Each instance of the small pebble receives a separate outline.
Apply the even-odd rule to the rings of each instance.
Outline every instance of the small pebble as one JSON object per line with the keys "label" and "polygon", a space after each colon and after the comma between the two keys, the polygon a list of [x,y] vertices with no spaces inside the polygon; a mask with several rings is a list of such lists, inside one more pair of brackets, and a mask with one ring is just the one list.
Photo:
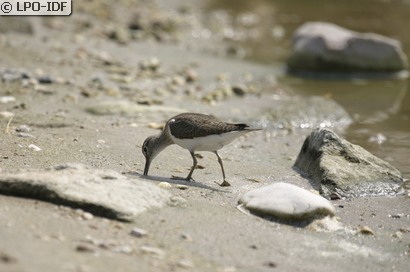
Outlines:
{"label": "small pebble", "polygon": [[83,218],[85,220],[92,220],[94,218],[93,214],[92,214],[88,212],[84,212],[81,216],[81,218]]}
{"label": "small pebble", "polygon": [[357,234],[358,233],[366,235],[375,235],[374,231],[369,227],[367,226],[359,226],[357,230]]}
{"label": "small pebble", "polygon": [[127,245],[124,245],[116,247],[111,251],[115,252],[127,254],[131,254],[133,252],[133,248],[131,246]]}
{"label": "small pebble", "polygon": [[34,151],[38,151],[37,152],[42,150],[42,149],[35,145],[33,144],[31,144],[27,147],[34,150]]}
{"label": "small pebble", "polygon": [[152,57],[154,58],[148,59],[150,60],[141,61],[139,64],[140,69],[142,70],[146,70],[157,71],[160,65],[160,62],[158,58]]}
{"label": "small pebble", "polygon": [[270,261],[266,263],[266,267],[267,266],[271,268],[276,268],[277,266],[277,264],[275,262],[271,261]]}
{"label": "small pebble", "polygon": [[141,252],[144,253],[157,256],[160,257],[162,257],[165,253],[162,249],[154,247],[148,246],[143,246],[141,247],[140,248]]}
{"label": "small pebble", "polygon": [[165,124],[152,122],[147,125],[148,128],[157,129],[163,129],[164,127],[164,125]]}
{"label": "small pebble", "polygon": [[390,215],[388,216],[394,219],[399,219],[404,215],[402,214],[396,214],[392,215]]}
{"label": "small pebble", "polygon": [[135,237],[141,238],[142,237],[147,236],[148,232],[146,230],[139,228],[135,227],[131,230],[130,235],[131,235]]}
{"label": "small pebble", "polygon": [[5,253],[0,251],[0,263],[15,263],[18,261],[15,258]]}
{"label": "small pebble", "polygon": [[330,198],[332,200],[339,200],[343,199],[343,196],[336,192],[332,192],[334,193],[331,193]]}
{"label": "small pebble", "polygon": [[25,125],[22,125],[18,127],[15,129],[17,132],[24,132],[26,133],[31,131],[31,128],[29,126]]}
{"label": "small pebble", "polygon": [[243,96],[247,93],[246,87],[244,86],[233,86],[232,89],[233,93],[238,96],[242,97]]}
{"label": "small pebble", "polygon": [[182,268],[188,269],[189,268],[193,268],[194,266],[193,262],[190,260],[186,259],[182,259],[178,261],[177,265]]}
{"label": "small pebble", "polygon": [[263,181],[255,178],[247,178],[248,181],[251,181],[256,183],[260,183]]}
{"label": "small pebble", "polygon": [[55,92],[55,90],[52,90],[43,85],[36,85],[34,88],[35,91],[44,95],[53,95]]}
{"label": "small pebble", "polygon": [[179,184],[175,186],[177,187],[176,188],[181,190],[185,190],[189,188],[187,185]]}
{"label": "small pebble", "polygon": [[160,182],[158,185],[158,187],[163,188],[171,188],[172,186],[170,183],[166,182]]}
{"label": "small pebble", "polygon": [[95,248],[93,246],[86,244],[78,244],[75,249],[77,250],[75,251],[82,252],[95,252]]}
{"label": "small pebble", "polygon": [[22,132],[21,132],[17,133],[18,138],[19,137],[26,138],[33,138],[35,137],[31,134]]}
{"label": "small pebble", "polygon": [[172,78],[172,84],[178,86],[182,86],[184,85],[186,81],[184,80],[186,79],[180,76],[175,76],[173,77]]}
{"label": "small pebble", "polygon": [[54,81],[52,77],[50,76],[41,76],[37,78],[37,79],[40,84],[52,84]]}
{"label": "small pebble", "polygon": [[189,68],[184,71],[183,76],[185,77],[185,81],[189,83],[197,81],[198,77],[197,72],[194,70]]}
{"label": "small pebble", "polygon": [[400,232],[405,233],[410,233],[410,227],[403,227],[399,229]]}
{"label": "small pebble", "polygon": [[15,102],[16,100],[16,98],[12,96],[3,96],[1,97],[0,98],[0,103],[6,104],[7,103]]}
{"label": "small pebble", "polygon": [[393,234],[392,235],[393,238],[396,238],[401,239],[403,237],[403,233],[399,231],[398,231]]}
{"label": "small pebble", "polygon": [[181,239],[182,239],[188,242],[192,242],[193,241],[192,237],[188,234],[184,234],[186,233],[182,234],[181,233],[181,237],[180,235]]}

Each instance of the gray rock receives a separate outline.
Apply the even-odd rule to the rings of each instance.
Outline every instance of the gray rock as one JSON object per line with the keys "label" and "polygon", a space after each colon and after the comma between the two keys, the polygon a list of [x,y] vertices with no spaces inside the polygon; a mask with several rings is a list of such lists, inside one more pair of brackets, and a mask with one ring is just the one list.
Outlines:
{"label": "gray rock", "polygon": [[170,199],[170,194],[166,191],[151,184],[137,178],[131,179],[112,170],[105,170],[93,169],[81,164],[65,164],[43,171],[30,171],[15,173],[2,173],[0,176],[0,193],[5,194],[38,199],[82,209],[99,216],[121,220],[130,221],[138,214],[147,210],[147,209],[160,207],[167,203]]}
{"label": "gray rock", "polygon": [[262,215],[270,215],[280,219],[303,220],[312,219],[335,214],[335,209],[329,201],[319,195],[315,194],[297,186],[287,183],[279,182],[268,186],[259,188],[255,190],[246,193],[240,198],[239,203],[252,212]]}
{"label": "gray rock", "polygon": [[363,195],[380,195],[395,194],[395,191],[403,180],[399,171],[388,163],[376,157],[361,147],[353,144],[339,137],[332,131],[328,129],[316,129],[306,138],[294,166],[296,170],[307,176],[318,190],[326,197],[338,196],[355,197]]}
{"label": "gray rock", "polygon": [[408,65],[407,58],[402,49],[399,41],[380,35],[372,33],[358,33],[330,23],[320,22],[308,22],[297,29],[293,38],[293,51],[288,60],[288,66],[291,71],[300,72],[300,71],[315,72],[395,72],[405,70]]}

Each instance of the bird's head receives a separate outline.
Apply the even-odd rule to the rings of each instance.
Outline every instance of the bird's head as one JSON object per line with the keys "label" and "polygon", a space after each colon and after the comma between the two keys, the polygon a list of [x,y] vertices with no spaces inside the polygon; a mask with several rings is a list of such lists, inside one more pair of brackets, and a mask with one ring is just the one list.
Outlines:
{"label": "bird's head", "polygon": [[156,136],[149,136],[144,142],[142,148],[142,152],[145,157],[146,161],[144,169],[144,175],[148,175],[149,168],[152,161],[158,154],[160,150],[159,151],[159,147],[157,143],[158,141],[158,137]]}

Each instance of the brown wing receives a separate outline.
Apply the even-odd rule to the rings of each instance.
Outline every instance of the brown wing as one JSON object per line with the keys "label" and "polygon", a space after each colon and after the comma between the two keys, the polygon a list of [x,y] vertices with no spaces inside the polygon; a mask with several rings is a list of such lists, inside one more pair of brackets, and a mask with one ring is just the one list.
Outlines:
{"label": "brown wing", "polygon": [[214,116],[195,113],[182,113],[170,119],[168,122],[171,134],[175,137],[182,139],[190,139],[198,137],[202,137],[214,134],[220,134],[228,132],[244,130],[249,126],[245,124],[232,124],[221,121]]}

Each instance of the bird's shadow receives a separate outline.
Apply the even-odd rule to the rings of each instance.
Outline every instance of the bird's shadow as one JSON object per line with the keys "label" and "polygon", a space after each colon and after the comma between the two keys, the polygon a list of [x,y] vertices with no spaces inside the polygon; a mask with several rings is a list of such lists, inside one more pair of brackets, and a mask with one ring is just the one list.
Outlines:
{"label": "bird's shadow", "polygon": [[215,188],[199,182],[195,181],[196,180],[189,181],[182,179],[177,179],[164,177],[156,176],[147,176],[140,173],[134,171],[130,171],[130,172],[123,173],[130,176],[136,176],[140,178],[153,181],[166,182],[176,185],[185,185],[187,186],[200,188],[214,191],[219,192],[230,192],[227,190],[223,190]]}

